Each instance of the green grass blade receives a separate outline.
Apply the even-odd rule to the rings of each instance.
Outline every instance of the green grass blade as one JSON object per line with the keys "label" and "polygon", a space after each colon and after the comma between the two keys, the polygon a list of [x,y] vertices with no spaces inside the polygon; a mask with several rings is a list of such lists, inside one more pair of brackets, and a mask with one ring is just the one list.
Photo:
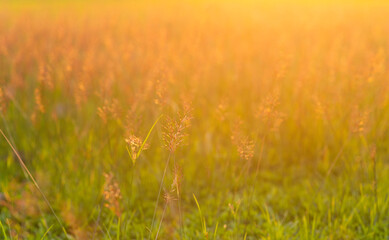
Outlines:
{"label": "green grass blade", "polygon": [[6,234],[6,232],[3,225],[1,221],[0,222],[0,226],[2,229],[3,235],[5,240],[8,240],[8,238]]}
{"label": "green grass blade", "polygon": [[42,240],[44,239],[53,226],[54,225],[51,225],[44,234],[41,239]]}
{"label": "green grass blade", "polygon": [[[213,239],[215,240],[216,238],[216,236],[218,228],[218,223],[217,221],[214,233],[214,235]],[[246,234],[247,236],[247,233]]]}
{"label": "green grass blade", "polygon": [[203,229],[202,229],[204,234],[208,233],[207,232],[206,227],[206,223],[204,218],[203,217],[201,209],[196,197],[194,193],[193,192],[193,196],[194,198],[199,211],[201,223]]}
{"label": "green grass blade", "polygon": [[150,129],[147,135],[140,148],[136,156],[136,158],[138,158],[144,147],[153,129],[157,123],[163,115],[161,114],[154,123]]}
{"label": "green grass blade", "polygon": [[199,211],[201,219],[202,219],[202,214],[200,206],[194,193],[193,192],[193,196]]}

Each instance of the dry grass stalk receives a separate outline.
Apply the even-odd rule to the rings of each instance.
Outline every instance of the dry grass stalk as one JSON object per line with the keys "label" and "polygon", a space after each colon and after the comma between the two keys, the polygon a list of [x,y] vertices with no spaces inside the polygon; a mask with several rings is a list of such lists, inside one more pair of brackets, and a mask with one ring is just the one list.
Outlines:
{"label": "dry grass stalk", "polygon": [[159,234],[163,221],[166,211],[168,204],[176,200],[177,200],[171,192],[165,191],[163,196],[165,203],[163,212],[161,218],[156,235],[155,240],[157,240],[159,235]]}
{"label": "dry grass stalk", "polygon": [[279,103],[279,94],[277,91],[273,93],[268,95],[262,102],[259,106],[256,113],[255,117],[261,121],[263,127],[268,128],[272,131],[278,131],[279,127],[284,120],[285,116],[282,112],[278,111]]}
{"label": "dry grass stalk", "polygon": [[118,119],[120,115],[121,110],[117,99],[113,99],[112,101],[105,100],[103,106],[100,107],[99,106],[97,110],[99,116],[105,124],[106,123],[110,120],[113,119]]}
{"label": "dry grass stalk", "polygon": [[51,76],[52,70],[48,65],[41,64],[39,67],[38,81],[42,84],[43,84],[49,88],[49,89],[53,89],[54,87],[53,80]]}
{"label": "dry grass stalk", "polygon": [[[152,220],[151,229],[152,230],[154,226],[155,217],[157,208],[159,203],[159,200],[167,171],[169,164],[171,158],[174,154],[178,146],[182,144],[185,136],[186,136],[185,130],[190,126],[190,122],[192,118],[191,112],[191,108],[189,104],[185,104],[183,112],[179,116],[178,120],[168,117],[167,119],[165,127],[164,125],[163,139],[165,143],[165,147],[169,150],[169,155],[166,162],[163,174],[160,185],[153,216]],[[175,186],[177,190],[177,195],[179,199],[179,180],[180,178],[178,174],[174,176],[176,183],[174,181],[172,186]],[[160,230],[158,228],[157,237]],[[151,233],[150,231],[149,240],[151,237]],[[166,204],[165,206],[164,213],[166,208]],[[181,217],[181,210],[180,215]]]}
{"label": "dry grass stalk", "polygon": [[105,181],[104,191],[103,193],[104,199],[106,202],[104,206],[109,209],[118,217],[122,216],[121,215],[120,201],[122,198],[121,192],[119,186],[112,173],[104,173]]}
{"label": "dry grass stalk", "polygon": [[44,113],[45,112],[45,108],[42,101],[42,97],[41,92],[39,88],[36,88],[34,92],[35,101],[37,110],[41,113]]}

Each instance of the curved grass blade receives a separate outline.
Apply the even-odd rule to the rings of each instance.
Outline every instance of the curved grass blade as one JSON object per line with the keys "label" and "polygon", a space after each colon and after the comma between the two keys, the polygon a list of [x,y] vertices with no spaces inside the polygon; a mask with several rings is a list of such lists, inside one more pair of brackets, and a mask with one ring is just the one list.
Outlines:
{"label": "curved grass blade", "polygon": [[41,239],[42,240],[44,239],[53,226],[54,225],[51,225],[44,234]]}
{"label": "curved grass blade", "polygon": [[153,129],[157,123],[161,118],[163,115],[161,114],[154,123],[150,129],[147,135],[140,148],[136,156],[136,158],[138,158],[144,147]]}

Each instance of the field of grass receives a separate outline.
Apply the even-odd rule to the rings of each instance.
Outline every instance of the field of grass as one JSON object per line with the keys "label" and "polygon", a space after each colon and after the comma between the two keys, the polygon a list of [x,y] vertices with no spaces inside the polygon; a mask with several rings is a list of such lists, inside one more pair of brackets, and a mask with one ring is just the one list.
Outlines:
{"label": "field of grass", "polygon": [[384,2],[284,1],[153,1],[144,2],[100,1],[61,1],[54,3],[47,1],[0,1],[0,239],[234,239],[389,239],[389,5]]}

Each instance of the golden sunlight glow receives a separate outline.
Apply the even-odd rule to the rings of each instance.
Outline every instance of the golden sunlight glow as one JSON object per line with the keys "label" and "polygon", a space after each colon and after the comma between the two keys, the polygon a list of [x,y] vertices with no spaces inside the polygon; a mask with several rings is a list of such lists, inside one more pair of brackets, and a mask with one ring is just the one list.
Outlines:
{"label": "golden sunlight glow", "polygon": [[389,235],[389,148],[389,1],[282,0],[118,1],[52,1],[0,1],[0,172],[0,239],[7,239],[266,239],[388,239]]}

